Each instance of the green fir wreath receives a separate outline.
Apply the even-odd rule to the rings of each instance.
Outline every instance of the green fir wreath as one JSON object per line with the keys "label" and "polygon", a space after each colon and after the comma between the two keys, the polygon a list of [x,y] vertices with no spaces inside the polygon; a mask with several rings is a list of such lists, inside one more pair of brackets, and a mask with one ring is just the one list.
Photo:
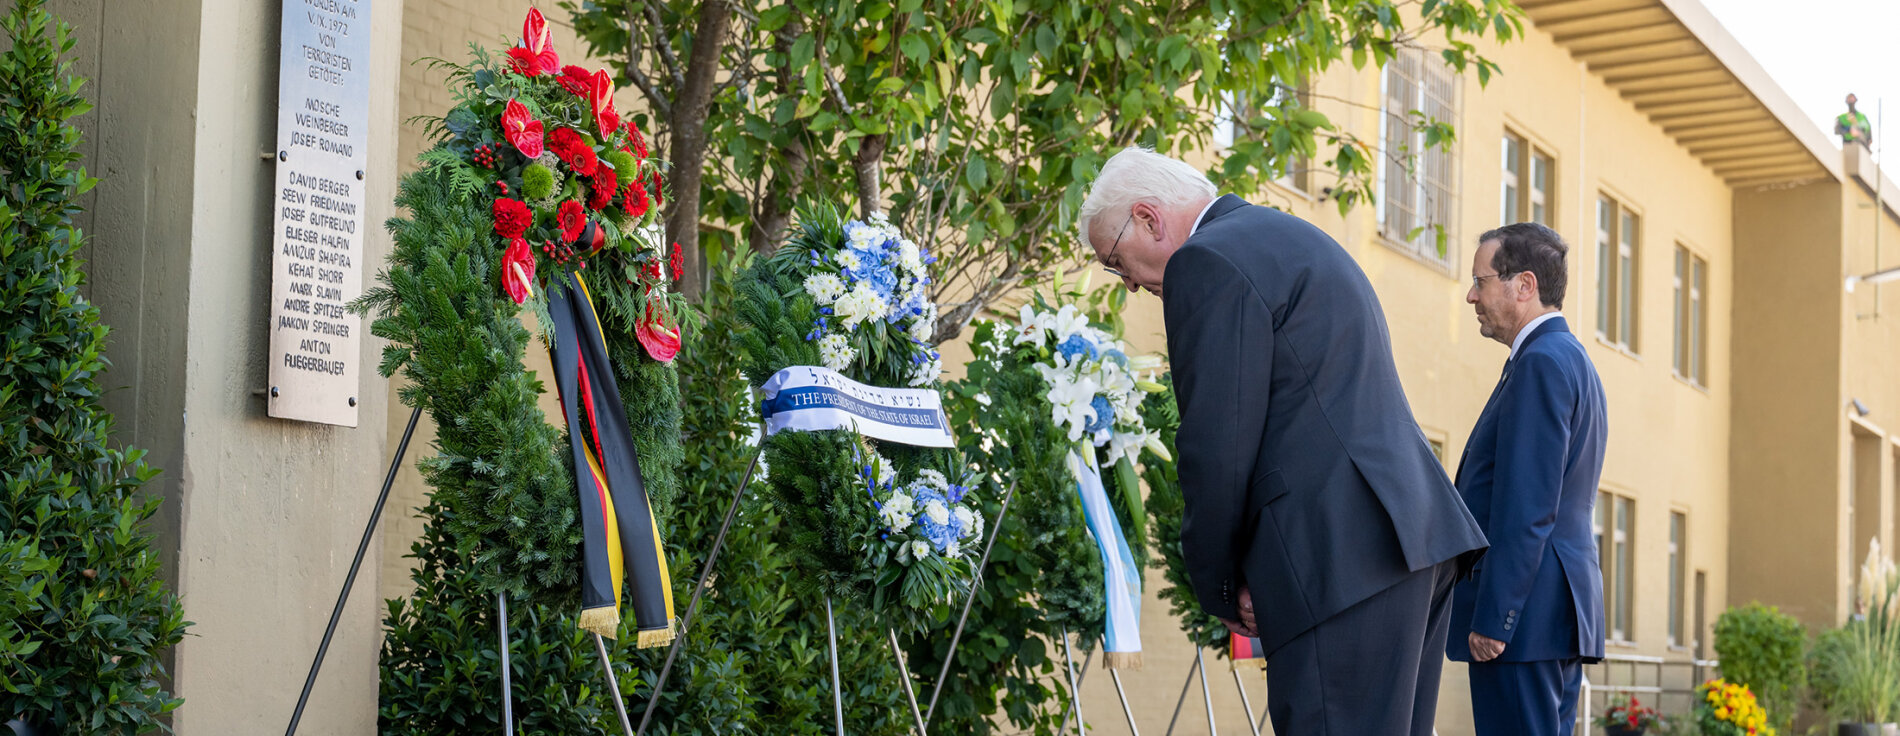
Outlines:
{"label": "green fir wreath", "polygon": [[476,46],[469,65],[431,60],[447,71],[458,102],[444,117],[424,119],[436,145],[420,156],[422,168],[402,178],[396,203],[409,214],[387,221],[395,243],[379,282],[355,307],[377,315],[371,332],[387,340],[380,372],[409,379],[399,393],[404,404],[426,410],[436,425],[436,454],[418,462],[432,490],[433,525],[474,567],[458,572],[473,577],[483,591],[503,591],[523,601],[571,608],[578,601],[582,540],[577,484],[564,430],[550,424],[536,402],[547,387],[522,364],[531,334],[520,319],[529,310],[549,335],[545,286],[563,269],[584,274],[595,302],[655,516],[662,524],[679,483],[680,393],[672,361],[691,311],[669,287],[680,266],[678,247],[665,254],[655,221],[664,186],[639,130],[613,110],[608,73],[560,66],[541,13],[530,10],[522,46],[509,49],[505,64]]}
{"label": "green fir wreath", "polygon": [[[914,628],[968,590],[985,525],[972,497],[965,503],[971,473],[957,451],[876,441],[846,430],[782,431],[764,442],[769,490],[784,519],[800,572],[826,594],[862,601],[900,628]],[[759,259],[739,280],[736,308],[739,322],[749,328],[738,335],[748,379],[757,387],[788,366],[823,366],[868,386],[939,388],[940,356],[928,343],[938,312],[928,296],[928,255],[881,217],[847,222],[834,206],[806,206],[786,243],[768,258]]]}
{"label": "green fir wreath", "polygon": [[1151,566],[1163,572],[1166,583],[1158,592],[1158,597],[1168,604],[1171,614],[1178,618],[1187,637],[1199,647],[1215,649],[1222,657],[1232,656],[1228,646],[1229,632],[1220,619],[1202,610],[1187,574],[1187,567],[1180,545],[1184,500],[1179,481],[1177,464],[1172,460],[1176,433],[1180,424],[1179,410],[1173,395],[1171,374],[1165,374],[1158,380],[1169,389],[1166,393],[1151,394],[1142,402],[1141,411],[1147,427],[1158,433],[1159,444],[1171,455],[1167,460],[1144,448],[1142,477],[1149,490],[1147,503],[1152,541],[1160,555],[1150,559]]}

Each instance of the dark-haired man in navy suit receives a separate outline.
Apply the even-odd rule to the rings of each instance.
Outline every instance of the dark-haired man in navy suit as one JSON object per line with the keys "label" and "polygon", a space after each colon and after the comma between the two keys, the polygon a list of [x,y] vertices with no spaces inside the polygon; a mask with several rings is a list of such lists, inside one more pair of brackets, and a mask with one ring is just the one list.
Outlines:
{"label": "dark-haired man in navy suit", "polygon": [[1457,472],[1456,485],[1492,545],[1472,576],[1455,587],[1447,652],[1452,660],[1468,662],[1475,724],[1478,736],[1569,736],[1575,724],[1582,663],[1600,660],[1604,654],[1602,585],[1591,519],[1604,457],[1607,423],[1603,391],[1592,362],[1559,313],[1565,291],[1567,246],[1557,233],[1536,223],[1517,223],[1485,233],[1475,256],[1467,301],[1474,306],[1482,335],[1512,347],[1499,382],[1474,428]]}

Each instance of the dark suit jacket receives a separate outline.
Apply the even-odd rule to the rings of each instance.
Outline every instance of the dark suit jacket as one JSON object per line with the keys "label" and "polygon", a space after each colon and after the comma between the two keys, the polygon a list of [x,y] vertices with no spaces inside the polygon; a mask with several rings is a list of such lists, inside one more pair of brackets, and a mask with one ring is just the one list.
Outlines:
{"label": "dark suit jacket", "polygon": [[1166,328],[1181,424],[1177,437],[1180,479],[1186,503],[1181,543],[1193,588],[1205,611],[1236,620],[1238,587],[1250,587],[1263,647],[1269,655],[1297,635],[1419,570],[1482,550],[1484,539],[1412,416],[1395,368],[1383,313],[1370,283],[1353,259],[1330,237],[1304,220],[1228,195],[1214,202],[1195,232],[1167,262],[1163,287]]}
{"label": "dark suit jacket", "polygon": [[1500,382],[1478,420],[1458,470],[1457,487],[1493,544],[1472,578],[1455,586],[1447,655],[1455,661],[1471,661],[1467,634],[1475,632],[1508,644],[1498,661],[1520,662],[1577,658],[1596,661],[1604,655],[1602,584],[1592,522],[1608,431],[1603,389],[1588,355],[1560,316],[1538,325],[1507,364]]}

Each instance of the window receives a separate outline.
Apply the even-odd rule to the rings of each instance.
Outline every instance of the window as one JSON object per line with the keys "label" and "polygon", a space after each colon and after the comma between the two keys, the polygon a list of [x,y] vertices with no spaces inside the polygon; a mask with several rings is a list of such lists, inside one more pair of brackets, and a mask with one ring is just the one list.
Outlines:
{"label": "window", "polygon": [[1688,645],[1685,627],[1686,539],[1686,514],[1672,511],[1670,517],[1669,562],[1669,595],[1668,644],[1673,647],[1683,647]]}
{"label": "window", "polygon": [[1445,452],[1445,444],[1444,440],[1436,438],[1428,438],[1428,443],[1435,458],[1443,465],[1446,459]]}
{"label": "window", "polygon": [[1600,337],[1633,353],[1638,352],[1638,311],[1641,303],[1637,296],[1639,283],[1636,271],[1640,252],[1640,216],[1607,195],[1600,195],[1598,202],[1597,257],[1597,330]]}
{"label": "window", "polygon": [[[1216,149],[1231,149],[1238,142],[1253,138],[1260,143],[1255,131],[1246,121],[1260,115],[1276,116],[1311,107],[1311,99],[1305,84],[1292,85],[1299,89],[1298,93],[1291,92],[1286,86],[1275,86],[1264,104],[1257,107],[1252,104],[1250,95],[1245,92],[1223,92],[1221,104],[1216,108],[1212,141]],[[1311,158],[1294,155],[1286,158],[1278,174],[1271,181],[1302,193],[1309,193]]]}
{"label": "window", "polygon": [[1457,190],[1456,152],[1451,144],[1427,147],[1427,126],[1435,122],[1455,122],[1459,116],[1456,77],[1438,58],[1419,49],[1401,49],[1388,64],[1382,77],[1381,147],[1379,180],[1381,204],[1377,211],[1384,240],[1431,263],[1450,266],[1453,260],[1448,247],[1441,252],[1437,228],[1444,229],[1446,243],[1455,242],[1454,225]]}
{"label": "window", "polygon": [[1518,222],[1534,222],[1548,226],[1551,220],[1549,203],[1553,200],[1550,190],[1553,178],[1553,158],[1522,136],[1506,131],[1503,140],[1501,203],[1500,224],[1510,224]]}
{"label": "window", "polygon": [[1599,494],[1594,513],[1594,530],[1604,585],[1607,638],[1612,641],[1627,642],[1631,640],[1633,603],[1633,551],[1634,500],[1602,490]]}
{"label": "window", "polygon": [[1674,337],[1675,341],[1673,368],[1676,375],[1699,386],[1707,386],[1704,356],[1706,352],[1706,261],[1683,246],[1677,245],[1675,261]]}

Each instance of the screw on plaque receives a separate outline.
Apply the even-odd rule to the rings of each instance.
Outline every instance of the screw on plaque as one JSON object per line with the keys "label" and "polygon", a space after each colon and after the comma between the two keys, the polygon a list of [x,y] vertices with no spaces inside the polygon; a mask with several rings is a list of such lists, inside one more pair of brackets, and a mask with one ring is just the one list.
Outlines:
{"label": "screw on plaque", "polygon": [[279,394],[279,388],[275,386],[270,388],[270,396],[273,398],[277,398]]}
{"label": "screw on plaque", "polygon": [[357,406],[357,399],[354,397],[350,397],[348,400],[348,405],[352,407]]}
{"label": "screw on plaque", "polygon": [[280,161],[287,161],[288,157],[287,151],[279,151],[277,156]]}
{"label": "screw on plaque", "polygon": [[360,181],[365,179],[365,172],[362,170],[356,170],[356,179]]}

